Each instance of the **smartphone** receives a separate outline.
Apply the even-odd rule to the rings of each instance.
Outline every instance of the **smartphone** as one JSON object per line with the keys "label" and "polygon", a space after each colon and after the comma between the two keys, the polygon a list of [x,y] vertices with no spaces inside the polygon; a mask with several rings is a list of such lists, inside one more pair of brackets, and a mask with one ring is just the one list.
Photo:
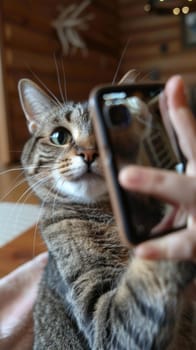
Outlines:
{"label": "smartphone", "polygon": [[178,145],[177,139],[168,118],[167,120],[163,120],[160,112],[159,101],[159,96],[164,87],[162,83],[152,83],[140,84],[136,83],[132,85],[103,86],[94,89],[90,94],[89,103],[90,112],[92,115],[98,146],[104,169],[112,206],[119,230],[120,234],[130,243],[137,244],[143,241],[164,235],[175,230],[179,229],[185,225],[185,219],[179,221],[176,208],[153,197],[124,190],[120,185],[118,181],[118,175],[121,168],[127,165],[135,164],[183,172],[185,164]]}

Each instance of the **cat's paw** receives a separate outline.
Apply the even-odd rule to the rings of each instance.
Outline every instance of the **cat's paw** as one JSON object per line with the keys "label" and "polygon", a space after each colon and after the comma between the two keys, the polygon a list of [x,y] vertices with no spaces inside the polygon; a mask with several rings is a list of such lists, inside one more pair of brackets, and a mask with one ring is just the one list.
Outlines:
{"label": "cat's paw", "polygon": [[135,257],[132,261],[130,268],[131,279],[136,281],[140,280],[142,284],[146,286],[147,289],[151,288],[152,286],[158,290],[165,289],[172,290],[177,292],[186,288],[192,281],[196,276],[196,264],[188,261],[175,261],[177,262],[169,261],[153,261],[136,258]]}

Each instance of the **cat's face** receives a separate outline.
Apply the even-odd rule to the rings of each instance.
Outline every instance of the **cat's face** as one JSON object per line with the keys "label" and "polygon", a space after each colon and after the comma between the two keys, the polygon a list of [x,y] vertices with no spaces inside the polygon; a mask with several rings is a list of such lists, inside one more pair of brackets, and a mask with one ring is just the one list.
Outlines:
{"label": "cat's face", "polygon": [[99,155],[97,149],[95,137],[90,116],[86,105],[70,103],[60,103],[53,100],[42,90],[34,83],[25,79],[20,81],[19,86],[20,101],[28,123],[29,130],[32,135],[30,139],[25,146],[22,157],[22,162],[28,179],[35,192],[44,200],[60,200],[65,202],[90,203],[96,202],[102,199],[106,192],[106,187]]}

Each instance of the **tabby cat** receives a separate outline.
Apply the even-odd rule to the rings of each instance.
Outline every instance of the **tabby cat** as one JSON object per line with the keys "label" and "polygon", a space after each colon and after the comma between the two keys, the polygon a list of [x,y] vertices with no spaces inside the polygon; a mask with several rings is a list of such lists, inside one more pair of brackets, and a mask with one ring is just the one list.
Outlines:
{"label": "tabby cat", "polygon": [[136,258],[133,251],[121,243],[111,209],[90,116],[87,105],[78,103],[61,103],[53,99],[32,81],[24,79],[19,82],[19,92],[22,107],[26,117],[31,135],[23,150],[22,161],[28,181],[32,189],[42,201],[40,224],[40,230],[49,252],[49,260],[41,281],[34,313],[34,350],[86,350],[90,349],[97,350],[156,350],[191,350],[196,349],[193,321],[193,305],[183,299],[183,291],[195,274],[195,265],[187,262],[151,262]]}

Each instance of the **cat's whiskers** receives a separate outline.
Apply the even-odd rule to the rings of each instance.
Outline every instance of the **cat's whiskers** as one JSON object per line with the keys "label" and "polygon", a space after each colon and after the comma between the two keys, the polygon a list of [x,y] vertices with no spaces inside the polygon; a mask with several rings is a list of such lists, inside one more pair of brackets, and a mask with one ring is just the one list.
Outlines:
{"label": "cat's whiskers", "polygon": [[[38,181],[30,187],[27,188],[18,199],[14,204],[14,208],[12,213],[13,215],[14,210],[16,210],[17,205],[22,202],[24,205],[28,199],[35,191],[37,189],[47,182],[52,176],[50,173],[46,177],[44,173],[44,179],[43,177],[39,178],[40,177],[40,173],[33,175],[34,178],[39,177]],[[12,192],[17,188],[23,184],[26,183],[26,179],[22,178],[21,181],[17,182],[5,195],[0,198],[1,201],[5,200],[9,195]],[[42,203],[41,207],[40,208],[40,213],[36,221],[36,224],[35,231],[37,231],[37,227],[41,216],[41,213],[49,196],[52,191],[52,189],[55,189],[55,184],[48,192],[46,199]],[[24,170],[24,167],[17,167],[19,168],[8,169],[10,170],[3,171],[0,175],[5,175],[9,172],[20,171]],[[35,235],[36,237],[36,232],[34,232],[33,247],[33,252],[35,252],[35,248],[36,240]],[[39,168],[46,169],[50,170],[50,166],[46,165],[39,166]],[[54,199],[54,206],[55,208],[55,204],[58,193],[58,190],[56,190],[56,195]],[[27,165],[26,170],[30,170],[35,167],[32,165],[33,166],[28,166]],[[23,173],[22,173],[18,175],[20,176],[19,177],[23,177]],[[18,217],[15,217],[16,222],[18,219]],[[59,169],[58,165],[55,169]],[[20,213],[18,213],[19,217]]]}
{"label": "cat's whiskers", "polygon": [[66,98],[63,93],[61,82],[60,73],[56,57],[55,53],[54,55],[54,59],[55,65],[57,76],[58,85],[61,98],[64,104],[66,103]]}
{"label": "cat's whiskers", "polygon": [[112,85],[114,85],[116,82],[119,71],[124,58],[128,48],[130,42],[130,38],[128,38],[127,42],[126,42],[124,47],[121,53],[118,64],[117,63],[117,67],[112,81]]}
{"label": "cat's whiskers", "polygon": [[61,108],[64,109],[64,106],[60,101],[55,95],[47,86],[38,76],[38,75],[29,68],[34,77],[35,77],[44,88],[49,94],[53,101],[53,102],[56,106]]}
{"label": "cat's whiskers", "polygon": [[[34,167],[34,165],[29,165],[31,166],[25,166],[27,167],[20,166],[16,168],[12,168],[4,170],[0,172],[0,176],[7,175],[9,173],[16,171],[23,171],[27,169],[27,170],[35,168]],[[49,167],[47,166],[39,166],[42,167]]]}
{"label": "cat's whiskers", "polygon": [[[66,159],[59,159],[55,160],[55,162],[54,166],[56,166],[56,170],[58,167],[58,169],[62,167],[62,166],[69,167],[72,163],[72,159],[68,158],[64,158]],[[54,167],[53,168],[54,170]]]}
{"label": "cat's whiskers", "polygon": [[65,74],[65,70],[63,62],[63,57],[61,60],[62,71],[63,73],[63,82],[64,90],[65,102],[69,101],[68,100],[67,90],[66,79]]}
{"label": "cat's whiskers", "polygon": [[[64,175],[66,174],[68,176],[72,175],[74,170],[73,168],[69,169],[71,168],[67,168],[66,166],[64,167],[59,167],[58,170],[59,170],[59,174]],[[75,169],[79,171],[79,168]]]}
{"label": "cat's whiskers", "polygon": [[49,189],[47,194],[45,198],[46,199],[42,201],[40,206],[39,213],[37,217],[37,218],[33,234],[33,242],[32,253],[33,257],[35,256],[36,242],[37,234],[38,230],[38,226],[42,215],[42,213],[46,204],[51,192],[51,189]]}
{"label": "cat's whiskers", "polygon": [[[12,193],[18,188],[22,185],[26,183],[26,180],[23,173],[24,169],[25,168],[21,166],[21,167],[9,169],[4,171],[0,172],[0,176],[3,176],[8,174],[9,173],[17,171],[20,171],[20,174],[16,177],[14,181],[11,185],[7,192],[0,197],[0,201],[3,201]],[[34,168],[34,166],[27,166],[26,169],[30,170]],[[50,167],[48,166],[40,166],[40,168],[46,168],[50,169]],[[23,178],[19,181],[17,181],[21,178]]]}
{"label": "cat's whiskers", "polygon": [[[30,187],[25,191],[23,193],[19,198],[14,204],[13,210],[11,214],[9,214],[13,216],[13,214],[16,209],[17,205],[22,201],[22,203],[24,206],[29,197],[35,190],[38,187],[42,186],[44,182],[45,182],[49,179],[47,178],[42,178],[33,185]],[[19,212],[18,210],[18,214],[14,219],[17,224],[17,222],[18,218],[22,212],[22,206]],[[11,217],[12,220],[13,222],[13,218],[12,219]],[[8,220],[9,222],[9,217]],[[48,192],[50,192],[49,190]],[[23,199],[24,197],[24,201]],[[39,217],[40,219],[40,216]],[[38,224],[38,221],[37,222]]]}
{"label": "cat's whiskers", "polygon": [[[57,184],[54,184],[51,190],[52,190],[56,189],[55,193],[56,191],[56,193],[53,199],[52,210],[52,217],[53,219],[55,215],[54,214],[56,201],[59,193],[59,190],[57,188]],[[65,180],[64,180],[62,186],[64,186],[64,183],[67,181]],[[54,223],[54,220],[53,221]]]}
{"label": "cat's whiskers", "polygon": [[4,170],[0,172],[0,176],[6,175],[13,172],[18,171],[20,171],[24,169],[23,167],[19,167],[17,168],[13,168]]}
{"label": "cat's whiskers", "polygon": [[[72,165],[71,169],[70,170],[70,166],[72,163],[73,162],[69,159],[63,159],[65,160],[60,160],[55,162],[55,167],[52,168],[53,171],[57,173],[59,173],[59,175],[64,175],[68,176],[72,175],[74,169]],[[77,165],[77,170],[78,172],[79,168]]]}
{"label": "cat's whiskers", "polygon": [[36,188],[37,187],[41,186],[45,181],[46,183],[49,177],[50,179],[51,175],[47,175],[49,176],[40,179],[32,185],[26,189],[23,193],[15,203],[15,205],[19,204],[24,197],[25,199],[23,203],[25,203],[27,199],[28,199],[30,194],[34,192]]}
{"label": "cat's whiskers", "polygon": [[70,170],[71,163],[70,161],[70,163],[65,165],[63,164],[59,166],[57,166],[59,167],[55,169],[57,170],[58,168],[59,172],[59,173],[63,173],[63,174],[68,172],[72,170],[71,168]]}
{"label": "cat's whiskers", "polygon": [[[31,194],[33,194],[35,190],[36,189],[42,186],[51,176],[52,175],[47,175],[49,176],[40,179],[33,185],[26,190],[20,197],[15,204],[15,207],[19,204],[24,197],[25,197],[23,204],[25,204]],[[42,211],[48,198],[50,193],[51,193],[51,189],[49,189],[45,201],[43,201],[39,209],[39,214],[35,222],[36,223],[33,235],[33,240],[32,255],[34,258],[35,254],[36,238],[38,227],[39,222],[42,214]],[[20,214],[21,213],[18,213],[18,217]],[[24,179],[23,181],[25,182],[26,180]],[[17,222],[17,217],[15,219]],[[33,176],[36,177],[37,175]],[[39,174],[38,175],[39,177]]]}
{"label": "cat's whiskers", "polygon": [[[0,197],[0,201],[4,201],[7,197],[19,187],[21,186],[21,185],[26,183],[26,179],[25,178],[21,178],[23,179],[18,182],[18,179],[13,186],[2,196]],[[19,175],[20,177],[23,175]]]}
{"label": "cat's whiskers", "polygon": [[[19,210],[17,216],[15,216],[13,215],[16,210],[17,207],[23,197],[27,195],[27,197],[28,199],[28,195],[32,193],[34,191],[30,188],[28,188],[20,197],[14,204],[13,209],[12,211],[8,213],[7,222],[12,221],[13,223],[13,219],[16,224],[17,224],[18,220],[18,218],[20,215],[20,210],[22,213],[22,208]],[[25,200],[22,204],[24,205],[25,204]]]}

